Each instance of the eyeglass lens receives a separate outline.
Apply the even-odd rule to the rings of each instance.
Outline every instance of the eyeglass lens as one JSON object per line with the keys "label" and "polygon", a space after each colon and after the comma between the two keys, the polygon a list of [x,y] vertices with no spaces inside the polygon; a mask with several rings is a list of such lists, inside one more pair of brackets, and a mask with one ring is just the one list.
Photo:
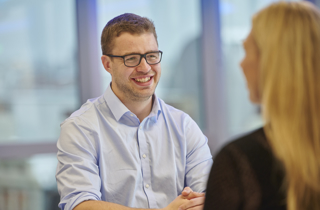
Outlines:
{"label": "eyeglass lens", "polygon": [[[139,65],[140,59],[142,55],[136,54],[132,54],[134,55],[128,55],[124,57],[124,59],[125,65],[130,66],[135,66]],[[160,62],[161,56],[160,52],[151,52],[146,54],[146,60],[148,64],[156,64]]]}

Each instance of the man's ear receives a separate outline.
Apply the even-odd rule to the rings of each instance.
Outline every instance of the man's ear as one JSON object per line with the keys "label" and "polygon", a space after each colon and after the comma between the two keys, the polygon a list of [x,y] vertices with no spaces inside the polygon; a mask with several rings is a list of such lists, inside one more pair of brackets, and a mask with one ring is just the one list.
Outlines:
{"label": "man's ear", "polygon": [[102,63],[106,71],[108,71],[112,76],[112,65],[111,58],[105,55],[102,55],[101,58]]}

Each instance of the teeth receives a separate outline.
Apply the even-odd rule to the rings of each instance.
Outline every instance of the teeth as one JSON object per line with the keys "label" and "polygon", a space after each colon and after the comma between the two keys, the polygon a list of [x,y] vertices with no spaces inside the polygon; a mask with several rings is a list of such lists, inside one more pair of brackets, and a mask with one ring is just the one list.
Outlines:
{"label": "teeth", "polygon": [[135,79],[135,81],[140,82],[146,82],[150,80],[150,77],[145,77],[147,78]]}

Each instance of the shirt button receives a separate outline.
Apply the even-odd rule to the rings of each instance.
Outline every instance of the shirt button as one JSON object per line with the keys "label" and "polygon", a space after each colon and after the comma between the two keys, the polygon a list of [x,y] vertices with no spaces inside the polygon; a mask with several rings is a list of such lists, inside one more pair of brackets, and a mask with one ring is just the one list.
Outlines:
{"label": "shirt button", "polygon": [[146,156],[147,155],[143,154],[143,158],[146,158]]}
{"label": "shirt button", "polygon": [[135,116],[132,114],[130,114],[130,116]]}
{"label": "shirt button", "polygon": [[142,130],[142,126],[140,126],[139,129]]}
{"label": "shirt button", "polygon": [[147,188],[149,188],[149,185],[147,184],[144,186]]}

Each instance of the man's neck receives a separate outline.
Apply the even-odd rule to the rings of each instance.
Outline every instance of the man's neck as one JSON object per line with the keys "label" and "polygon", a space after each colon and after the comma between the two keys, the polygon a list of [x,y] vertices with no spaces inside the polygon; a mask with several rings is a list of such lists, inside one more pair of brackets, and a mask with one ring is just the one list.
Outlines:
{"label": "man's neck", "polygon": [[141,123],[148,115],[149,115],[152,109],[154,97],[154,95],[150,96],[148,99],[144,100],[135,100],[129,96],[127,96],[117,93],[117,91],[112,87],[112,83],[111,82],[110,86],[113,92],[126,107],[133,113],[137,116]]}
{"label": "man's neck", "polygon": [[150,97],[150,98],[144,101],[131,101],[133,100],[123,101],[121,100],[124,105],[133,113],[139,118],[140,122],[142,122],[150,113],[152,109],[153,101],[153,96]]}

